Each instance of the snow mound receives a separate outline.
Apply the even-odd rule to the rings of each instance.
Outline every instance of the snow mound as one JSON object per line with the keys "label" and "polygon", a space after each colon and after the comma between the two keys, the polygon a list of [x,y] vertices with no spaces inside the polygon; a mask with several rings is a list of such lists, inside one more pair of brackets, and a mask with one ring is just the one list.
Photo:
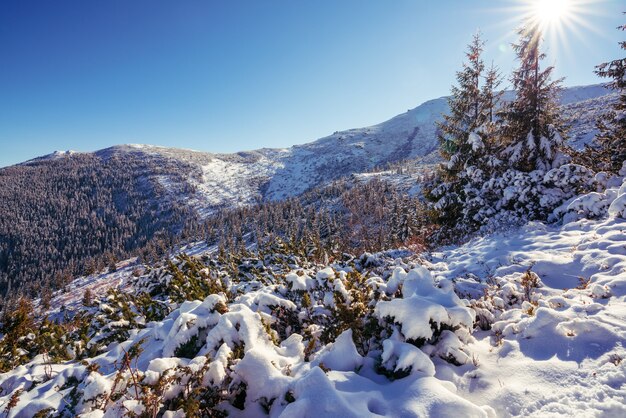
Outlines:
{"label": "snow mound", "polygon": [[453,291],[446,291],[435,286],[433,278],[428,271],[422,268],[410,271],[404,280],[403,295],[402,299],[379,302],[375,311],[377,316],[382,319],[387,318],[393,318],[393,322],[400,323],[402,332],[407,339],[414,340],[430,340],[436,332],[444,326],[454,329],[459,327],[472,328],[474,319],[474,312],[465,306]]}

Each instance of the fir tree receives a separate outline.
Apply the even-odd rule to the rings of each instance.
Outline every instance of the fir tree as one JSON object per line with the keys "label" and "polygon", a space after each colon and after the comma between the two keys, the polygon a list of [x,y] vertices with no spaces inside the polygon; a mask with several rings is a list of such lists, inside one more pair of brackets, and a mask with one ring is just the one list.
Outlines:
{"label": "fir tree", "polygon": [[[600,77],[612,79],[607,87],[619,93],[619,98],[611,110],[604,115],[598,122],[599,133],[596,137],[597,148],[592,149],[590,162],[596,169],[618,172],[621,168],[623,163],[626,159],[626,57],[601,64],[596,67],[596,72]],[[626,41],[621,41],[619,44],[622,49],[626,51]],[[618,26],[618,30],[626,31],[626,25]]]}
{"label": "fir tree", "polygon": [[463,185],[458,176],[473,156],[474,145],[472,141],[476,137],[472,135],[482,123],[482,105],[480,83],[484,68],[482,57],[484,43],[477,32],[468,48],[462,70],[456,73],[457,85],[453,86],[448,101],[450,113],[443,116],[443,121],[438,124],[439,132],[440,153],[446,162],[440,166],[439,174],[444,183],[432,192],[432,196],[437,202],[437,207],[441,213],[440,222],[446,225],[454,225],[461,214],[464,199],[463,190]]}
{"label": "fir tree", "polygon": [[555,67],[549,66],[544,69],[540,69],[540,63],[547,56],[541,51],[542,35],[539,23],[529,19],[518,31],[519,39],[518,43],[513,45],[520,66],[514,71],[511,79],[516,96],[503,114],[506,124],[504,132],[504,139],[506,146],[505,155],[515,169],[525,172],[529,172],[537,169],[548,170],[553,167],[563,142],[562,135],[565,131],[565,125],[558,112],[557,98],[562,80],[550,80]]}
{"label": "fir tree", "polygon": [[484,43],[477,32],[469,46],[466,55],[467,61],[463,65],[463,69],[456,74],[457,86],[452,86],[451,97],[447,100],[451,112],[444,116],[444,121],[438,124],[440,131],[438,138],[440,143],[440,149],[442,156],[449,162],[443,168],[444,176],[448,179],[454,178],[463,167],[472,150],[472,145],[470,141],[470,134],[476,130],[484,121],[482,109],[483,105],[480,85],[480,81],[485,67],[481,56],[484,48]]}
{"label": "fir tree", "polygon": [[449,100],[450,114],[444,116],[444,120],[439,126],[441,132],[439,136],[442,155],[448,162],[441,167],[440,175],[445,184],[432,191],[432,195],[437,201],[437,207],[441,212],[440,220],[444,225],[453,226],[462,218],[472,217],[467,210],[480,192],[481,185],[493,172],[499,162],[495,157],[495,137],[497,133],[498,109],[501,92],[496,92],[502,79],[497,68],[493,64],[485,74],[485,66],[481,56],[485,44],[476,33],[466,53],[467,60],[461,71],[457,72],[457,86],[452,87],[452,95]]}
{"label": "fir tree", "polygon": [[476,132],[472,134],[473,138],[472,160],[466,164],[464,171],[460,175],[464,185],[463,190],[464,202],[461,214],[465,224],[476,224],[481,222],[476,217],[476,213],[484,207],[486,201],[482,191],[484,183],[494,176],[502,166],[501,160],[497,157],[499,152],[500,118],[500,102],[503,91],[499,90],[502,80],[499,69],[492,64],[485,74],[483,85],[481,90],[482,112],[481,118],[483,123]]}
{"label": "fir tree", "polygon": [[32,341],[28,336],[36,330],[35,322],[33,318],[33,307],[31,299],[20,296],[15,299],[9,300],[0,315],[0,334],[4,335],[0,342],[0,371],[4,372],[11,369],[21,362],[23,363],[27,360],[28,350],[23,349]]}
{"label": "fir tree", "polygon": [[94,301],[94,297],[93,292],[88,287],[84,292],[83,296],[82,301],[83,306],[88,307],[92,306]]}
{"label": "fir tree", "polygon": [[504,92],[500,90],[500,86],[503,80],[503,78],[498,68],[492,63],[490,67],[487,71],[484,78],[484,83],[482,89],[482,94],[483,108],[485,124],[491,132],[495,132],[495,128],[498,122],[499,104],[502,96]]}

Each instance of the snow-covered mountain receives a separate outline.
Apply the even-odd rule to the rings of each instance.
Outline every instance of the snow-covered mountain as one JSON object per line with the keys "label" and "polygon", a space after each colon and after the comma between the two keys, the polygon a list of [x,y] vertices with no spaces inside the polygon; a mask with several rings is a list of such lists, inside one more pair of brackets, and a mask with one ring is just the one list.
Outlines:
{"label": "snow-covered mountain", "polygon": [[[422,159],[425,163],[437,161],[437,123],[448,109],[447,98],[443,97],[428,101],[389,120],[373,126],[337,132],[313,142],[284,149],[263,149],[232,154],[217,154],[145,145],[123,145],[113,147],[94,153],[103,158],[117,157],[122,159],[125,154],[142,154],[147,158],[154,157],[178,160],[194,169],[188,180],[194,192],[186,196],[177,195],[176,199],[185,201],[190,204],[202,215],[207,215],[219,208],[248,205],[261,200],[279,200],[299,195],[309,189],[355,173],[365,173],[385,164],[411,159]],[[598,116],[616,96],[601,85],[565,88],[560,96],[564,112],[571,120],[570,144],[579,149],[595,136],[595,122]],[[163,175],[158,178],[167,191],[179,191],[181,185],[171,178]],[[55,153],[48,157],[56,159],[75,154],[69,153]],[[507,91],[503,99],[508,100],[513,94]]]}

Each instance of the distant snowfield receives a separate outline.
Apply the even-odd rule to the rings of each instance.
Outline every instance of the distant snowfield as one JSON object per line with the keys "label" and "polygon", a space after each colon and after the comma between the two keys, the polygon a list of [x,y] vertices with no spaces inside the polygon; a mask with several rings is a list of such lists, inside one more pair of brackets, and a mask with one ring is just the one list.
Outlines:
{"label": "distant snowfield", "polygon": [[228,207],[239,207],[254,204],[260,198],[259,187],[277,168],[279,164],[265,157],[261,156],[255,163],[235,162],[225,161],[215,157],[210,163],[201,166],[202,175],[199,181],[192,179],[191,183],[196,186],[197,191],[190,202],[202,216],[208,216],[211,212],[211,208]]}

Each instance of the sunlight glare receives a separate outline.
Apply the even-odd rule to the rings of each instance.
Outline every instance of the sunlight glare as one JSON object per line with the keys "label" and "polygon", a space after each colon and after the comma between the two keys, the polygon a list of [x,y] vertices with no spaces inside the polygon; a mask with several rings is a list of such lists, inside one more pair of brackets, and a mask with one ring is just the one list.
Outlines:
{"label": "sunlight glare", "polygon": [[581,32],[588,30],[593,30],[586,17],[594,12],[592,5],[600,0],[519,0],[523,5],[519,10],[532,22],[538,25],[544,39],[554,50],[564,50],[570,52],[574,37],[579,41],[585,42]]}
{"label": "sunlight glare", "polygon": [[533,6],[535,17],[543,26],[559,24],[565,19],[567,18],[571,10],[571,5],[569,0],[534,0],[534,4]]}

